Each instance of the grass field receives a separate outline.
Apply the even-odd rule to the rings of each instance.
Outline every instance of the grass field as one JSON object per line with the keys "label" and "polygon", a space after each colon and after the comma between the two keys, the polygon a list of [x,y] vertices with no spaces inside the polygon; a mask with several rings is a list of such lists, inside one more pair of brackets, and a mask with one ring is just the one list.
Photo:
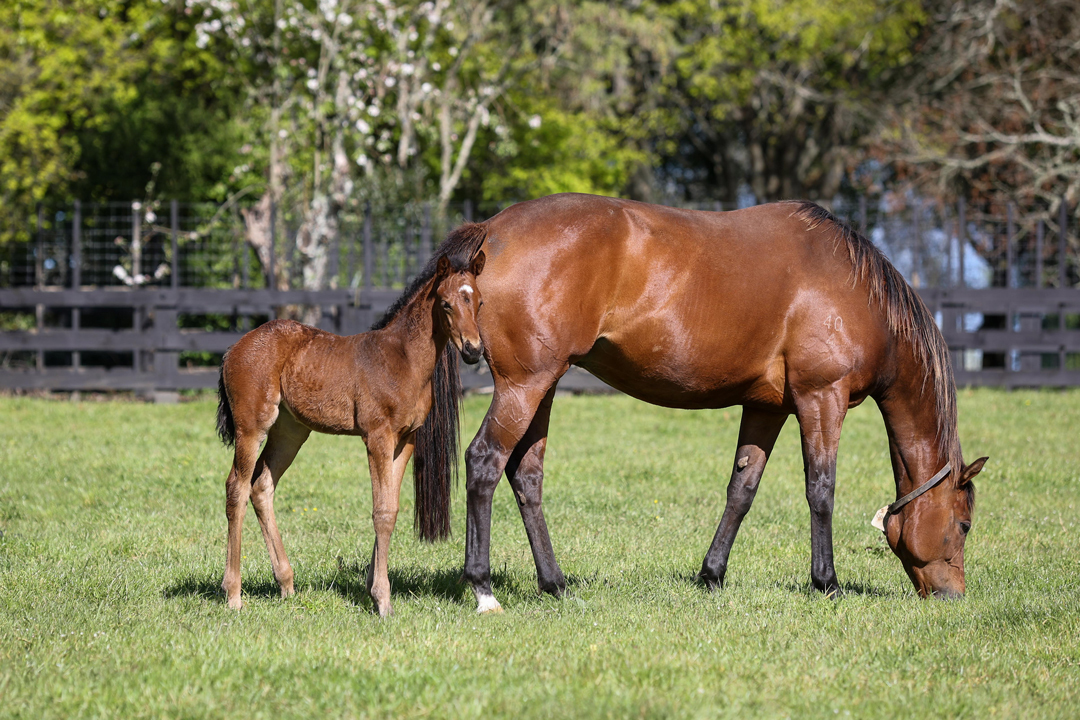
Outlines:
{"label": "grass field", "polygon": [[[569,717],[1074,717],[1080,714],[1080,554],[1076,534],[1080,517],[1080,393],[965,391],[960,394],[961,435],[968,460],[988,453],[967,553],[967,598],[958,602],[920,601],[869,518],[893,496],[884,431],[872,403],[849,415],[840,449],[835,520],[836,565],[846,595],[833,601],[808,590],[809,535],[795,422],[788,422],[733,552],[725,589],[712,595],[692,581],[719,520],[740,411],[674,412],[619,397],[561,397],[556,400],[547,463],[546,510],[556,552],[571,589],[562,601],[539,596],[524,530],[506,482],[496,492],[492,539],[493,587],[506,613],[477,617],[472,596],[457,580],[463,559],[464,487],[455,490],[455,537],[447,545],[422,545],[411,535],[411,487],[402,494],[403,511],[390,552],[395,617],[382,621],[371,615],[362,580],[372,541],[370,488],[361,440],[314,435],[284,479],[276,502],[285,542],[296,572],[297,596],[280,600],[253,512],[246,517],[243,610],[230,612],[217,592],[224,563],[224,480],[231,456],[214,437],[214,405],[210,398],[177,406],[0,398],[0,716],[7,717]],[[488,399],[476,396],[466,401],[466,443],[478,426]]]}

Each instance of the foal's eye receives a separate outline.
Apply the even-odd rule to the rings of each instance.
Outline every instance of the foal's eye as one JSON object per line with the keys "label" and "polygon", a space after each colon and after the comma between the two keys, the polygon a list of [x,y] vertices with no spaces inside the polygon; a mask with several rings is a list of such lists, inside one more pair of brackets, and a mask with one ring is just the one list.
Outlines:
{"label": "foal's eye", "polygon": [[971,523],[967,521],[960,521],[960,527],[961,531],[966,535],[970,531]]}

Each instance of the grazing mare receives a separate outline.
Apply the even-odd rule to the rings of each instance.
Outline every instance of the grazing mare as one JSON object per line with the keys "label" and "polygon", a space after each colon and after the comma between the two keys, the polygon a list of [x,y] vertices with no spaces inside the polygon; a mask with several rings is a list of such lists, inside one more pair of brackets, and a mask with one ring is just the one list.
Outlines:
{"label": "grazing mare", "polygon": [[464,578],[473,587],[480,611],[500,610],[490,588],[489,544],[492,494],[504,470],[514,492],[533,553],[540,589],[558,595],[566,583],[554,556],[541,504],[544,457],[550,412],[557,382],[572,364],[582,367],[620,391],[653,404],[679,408],[744,407],[725,509],[699,576],[710,588],[722,584],[735,535],[752,502],[768,458],[787,416],[795,415],[801,431],[806,495],[810,510],[812,584],[826,594],[839,591],[833,560],[832,523],[836,458],[842,423],[848,410],[871,396],[878,404],[886,425],[897,496],[883,521],[888,541],[921,596],[961,596],[965,589],[963,551],[974,499],[973,480],[986,458],[964,466],[957,434],[955,389],[948,349],[930,312],[877,247],[813,203],[781,202],[730,212],[700,212],[579,194],[562,194],[513,205],[484,223],[464,225],[447,239],[485,250],[489,264],[479,286],[489,304],[478,321],[494,384],[493,403],[466,454],[468,502]]}
{"label": "grazing mare", "polygon": [[224,356],[219,385],[218,429],[224,443],[235,446],[234,463],[226,481],[227,557],[222,586],[231,609],[242,607],[240,571],[242,525],[249,496],[255,509],[283,598],[294,594],[293,574],[275,519],[272,500],[279,481],[312,430],[328,434],[360,435],[366,444],[372,485],[375,541],[365,584],[380,616],[391,614],[387,561],[389,541],[396,522],[403,472],[416,446],[425,449],[425,462],[414,462],[416,493],[416,528],[425,540],[439,539],[449,535],[449,476],[457,460],[455,452],[446,452],[446,438],[456,439],[459,386],[433,389],[433,373],[442,363],[441,380],[457,379],[456,353],[443,351],[449,340],[468,363],[478,362],[482,348],[475,315],[482,303],[476,280],[484,267],[485,253],[473,251],[467,263],[439,252],[373,331],[345,338],[291,321],[274,320],[244,335]]}

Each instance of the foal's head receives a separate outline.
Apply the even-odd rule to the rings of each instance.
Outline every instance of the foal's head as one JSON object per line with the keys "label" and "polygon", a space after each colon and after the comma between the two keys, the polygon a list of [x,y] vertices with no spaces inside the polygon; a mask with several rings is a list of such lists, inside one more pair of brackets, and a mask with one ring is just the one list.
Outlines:
{"label": "foal's head", "polygon": [[910,579],[922,597],[955,598],[965,593],[964,546],[971,523],[974,498],[973,479],[982,469],[987,458],[983,457],[968,465],[960,464],[960,468],[954,469],[941,485],[915,499],[884,520],[885,534],[890,546],[901,561]]}
{"label": "foal's head", "polygon": [[476,315],[483,303],[476,279],[484,267],[486,258],[483,251],[478,251],[466,269],[455,271],[447,256],[441,256],[438,262],[434,282],[437,299],[435,309],[436,320],[460,353],[463,360],[469,364],[477,363],[483,350]]}

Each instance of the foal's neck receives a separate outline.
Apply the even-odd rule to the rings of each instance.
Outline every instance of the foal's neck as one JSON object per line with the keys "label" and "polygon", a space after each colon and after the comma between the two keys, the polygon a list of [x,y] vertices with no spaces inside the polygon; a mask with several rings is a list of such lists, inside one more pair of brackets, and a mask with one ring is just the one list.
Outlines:
{"label": "foal's neck", "polygon": [[396,344],[407,361],[406,373],[410,371],[417,374],[426,382],[434,371],[436,362],[448,339],[440,324],[434,321],[433,306],[435,300],[434,279],[421,288],[386,327],[376,332],[381,334],[380,341]]}

